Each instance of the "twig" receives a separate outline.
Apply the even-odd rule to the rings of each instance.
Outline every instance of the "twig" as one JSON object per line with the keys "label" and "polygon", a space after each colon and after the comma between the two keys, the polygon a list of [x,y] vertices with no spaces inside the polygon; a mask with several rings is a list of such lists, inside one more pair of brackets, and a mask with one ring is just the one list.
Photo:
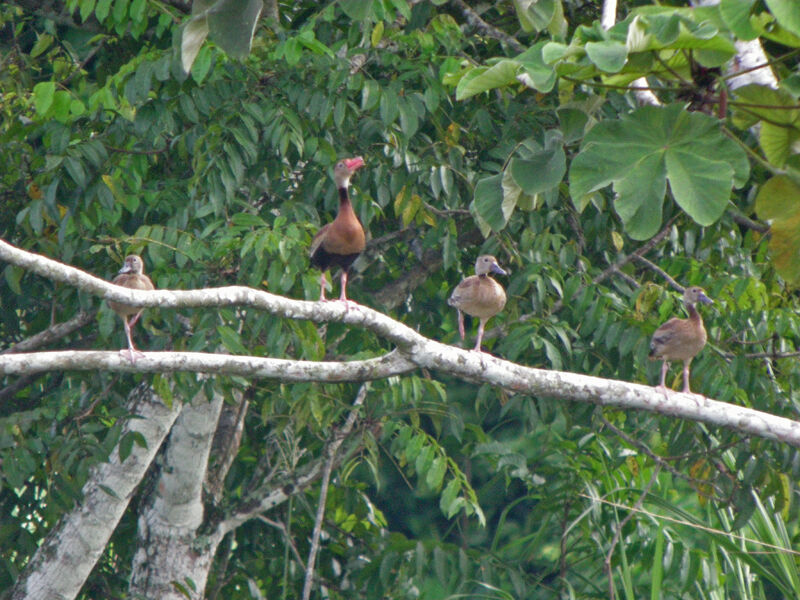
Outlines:
{"label": "twig", "polygon": [[270,519],[260,514],[257,518],[263,522],[277,529],[282,532],[288,545],[302,569],[305,569],[305,562],[296,547],[293,540],[289,534],[288,529],[284,524]]}
{"label": "twig", "polygon": [[506,33],[483,20],[464,0],[451,0],[453,4],[459,8],[464,15],[468,23],[488,36],[507,44],[516,52],[521,53],[527,48],[514,38]]}
{"label": "twig", "polygon": [[305,578],[302,600],[309,600],[312,586],[316,559],[319,548],[319,543],[331,473],[334,465],[336,452],[344,440],[352,430],[360,407],[365,400],[369,384],[365,383],[360,388],[347,419],[341,430],[335,434],[327,449],[327,457],[322,474],[320,495],[312,537],[312,541],[305,573]]}
{"label": "twig", "polygon": [[644,265],[649,269],[657,273],[669,283],[674,289],[680,293],[684,293],[685,288],[682,286],[665,271],[657,265],[643,256],[637,255],[633,255],[633,258]]}
{"label": "twig", "polygon": [[[675,477],[684,480],[693,485],[699,495],[703,496],[709,499],[716,499],[715,497],[702,491],[699,486],[707,485],[716,492],[718,498],[724,496],[718,486],[707,480],[702,480],[686,475],[678,470],[670,464],[669,459],[661,456],[652,451],[646,444],[630,436],[609,422],[602,414],[600,417],[601,422],[616,435],[632,446],[634,446],[650,458],[655,464],[671,473]],[[674,457],[670,460],[682,460],[684,457]]]}
{"label": "twig", "polygon": [[80,312],[69,320],[52,326],[47,329],[24,340],[0,352],[0,354],[7,354],[27,352],[37,349],[50,343],[61,339],[94,320],[97,311],[93,310],[86,312]]}

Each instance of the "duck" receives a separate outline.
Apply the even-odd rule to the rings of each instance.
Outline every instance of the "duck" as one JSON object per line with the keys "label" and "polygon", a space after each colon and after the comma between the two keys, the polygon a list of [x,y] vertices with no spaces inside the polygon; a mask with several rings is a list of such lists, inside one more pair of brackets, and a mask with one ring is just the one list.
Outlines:
{"label": "duck", "polygon": [[[113,284],[132,289],[143,290],[151,290],[155,288],[150,278],[144,274],[144,264],[142,258],[137,255],[130,255],[125,258],[122,267],[112,282]],[[132,306],[117,302],[109,301],[109,306],[123,321],[128,344],[127,352],[130,362],[135,364],[136,357],[144,354],[135,348],[132,339],[131,330],[142,314],[144,308]],[[119,353],[124,354],[126,349],[122,349]]]}
{"label": "duck", "polygon": [[703,320],[696,307],[696,303],[712,304],[713,302],[701,287],[694,286],[684,289],[683,300],[689,314],[687,319],[674,317],[659,327],[654,333],[651,340],[649,356],[651,360],[663,360],[660,382],[657,388],[666,394],[665,378],[671,361],[683,360],[683,393],[691,393],[689,380],[690,376],[690,364],[692,360],[705,346],[707,339],[707,335]]}
{"label": "duck", "polygon": [[339,207],[337,216],[332,222],[325,225],[318,231],[312,240],[310,251],[310,264],[321,271],[320,284],[321,284],[320,301],[325,301],[325,290],[327,283],[325,272],[330,268],[338,266],[341,270],[341,291],[339,300],[347,303],[346,288],[350,267],[365,248],[366,243],[364,230],[353,208],[348,191],[350,179],[354,172],[365,165],[364,158],[357,156],[340,160],[334,167],[334,177],[339,197]]}
{"label": "duck", "polygon": [[489,273],[504,275],[508,274],[499,265],[495,257],[490,255],[482,255],[477,258],[475,265],[475,275],[463,279],[453,291],[448,301],[449,305],[457,308],[459,331],[461,339],[465,339],[463,312],[479,319],[478,333],[474,351],[481,352],[481,343],[484,332],[485,326],[489,319],[501,312],[506,302],[506,294],[504,289],[497,281],[490,277]]}

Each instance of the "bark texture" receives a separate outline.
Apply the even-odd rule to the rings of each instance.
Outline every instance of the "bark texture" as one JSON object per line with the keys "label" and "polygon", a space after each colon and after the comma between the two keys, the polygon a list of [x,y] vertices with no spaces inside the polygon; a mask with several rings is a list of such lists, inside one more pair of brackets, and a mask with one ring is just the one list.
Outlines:
{"label": "bark texture", "polygon": [[137,415],[125,424],[122,433],[139,432],[147,442],[146,449],[134,444],[130,455],[122,462],[116,448],[109,461],[94,468],[83,490],[83,502],[59,522],[18,579],[11,596],[12,600],[48,600],[74,598],[79,592],[89,574],[102,553],[136,489],[180,411],[180,405],[174,404],[170,409],[147,385],[140,385],[131,392],[129,407],[131,414]]}

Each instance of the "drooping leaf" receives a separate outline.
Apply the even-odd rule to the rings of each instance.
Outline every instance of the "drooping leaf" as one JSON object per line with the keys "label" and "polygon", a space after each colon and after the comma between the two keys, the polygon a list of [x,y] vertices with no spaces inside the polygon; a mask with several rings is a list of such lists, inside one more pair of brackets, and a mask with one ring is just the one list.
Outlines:
{"label": "drooping leaf", "polygon": [[775,268],[786,281],[795,285],[800,283],[800,235],[800,185],[789,177],[781,175],[772,178],[762,186],[756,199],[756,212],[761,220],[771,221],[771,235],[769,246]]}
{"label": "drooping leaf", "polygon": [[700,225],[709,225],[721,216],[729,199],[732,186],[741,186],[749,173],[749,165],[745,154],[735,143],[723,135],[718,122],[707,115],[685,111],[682,105],[675,104],[667,107],[642,107],[619,119],[600,123],[587,134],[580,153],[573,161],[570,170],[570,192],[575,199],[613,183],[616,196],[615,205],[630,235],[636,239],[645,239],[654,233],[660,224],[663,195],[662,179],[667,178],[675,201]]}
{"label": "drooping leaf", "polygon": [[479,216],[495,231],[499,231],[506,225],[507,219],[503,211],[504,193],[502,182],[503,180],[503,174],[498,174],[479,180],[475,187],[474,194],[474,207]]}
{"label": "drooping leaf", "polygon": [[459,82],[456,89],[456,100],[462,100],[492,89],[505,86],[515,82],[519,64],[513,60],[507,59],[500,61],[491,67],[487,68],[481,67],[474,69],[465,75]]}
{"label": "drooping leaf", "polygon": [[527,32],[544,30],[549,26],[556,12],[556,4],[561,0],[514,0],[514,6],[519,20],[523,30]]}

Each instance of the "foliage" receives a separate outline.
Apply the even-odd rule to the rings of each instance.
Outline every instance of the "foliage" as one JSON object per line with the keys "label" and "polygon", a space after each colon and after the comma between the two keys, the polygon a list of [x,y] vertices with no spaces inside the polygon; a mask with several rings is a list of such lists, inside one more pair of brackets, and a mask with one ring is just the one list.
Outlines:
{"label": "foliage", "polygon": [[[178,49],[194,19],[175,2],[69,0],[55,15],[20,2],[1,6],[0,130],[0,235],[14,243],[111,279],[125,253],[141,253],[156,287],[185,289],[240,283],[297,298],[316,299],[319,274],[308,270],[307,251],[312,235],[337,209],[330,173],[338,156],[362,154],[368,165],[353,178],[355,207],[372,240],[347,289],[353,297],[447,343],[458,343],[456,321],[445,300],[479,253],[492,252],[511,273],[503,282],[510,300],[487,338],[491,353],[530,365],[653,384],[659,367],[646,359],[650,333],[681,308],[661,273],[640,260],[623,260],[662,230],[647,258],[683,285],[703,285],[717,304],[704,312],[711,342],[693,363],[693,387],[705,395],[795,418],[800,407],[796,351],[800,330],[796,299],[788,285],[797,281],[797,111],[799,30],[790,0],[730,0],[698,9],[626,4],[615,27],[601,29],[595,4],[553,0],[498,2],[481,8],[483,20],[524,46],[524,52],[470,24],[457,3],[393,0],[279,3],[279,23],[257,22],[251,50],[195,38],[196,57],[183,63]],[[795,449],[671,419],[516,396],[425,373],[374,384],[367,399],[359,452],[341,471],[330,495],[320,574],[332,597],[442,598],[458,594],[497,597],[607,597],[610,584],[618,594],[693,597],[769,597],[791,588],[798,573],[789,559],[751,554],[758,541],[790,545],[798,534],[795,496],[800,464]],[[90,469],[118,444],[124,398],[141,377],[69,372],[4,382],[0,434],[0,502],[2,509],[0,588],[6,589],[61,514],[74,504]],[[356,394],[355,385],[288,384],[172,376],[176,402],[210,391],[246,390],[252,400],[240,451],[228,477],[221,512],[241,501],[267,459],[302,465],[314,460]],[[254,312],[196,310],[146,313],[134,334],[141,348],[225,352],[315,360],[371,357],[386,350],[385,344],[360,330],[282,321]],[[118,318],[97,301],[5,265],[0,293],[0,338],[7,347],[83,310],[97,310],[96,323],[67,337],[58,348],[113,348],[124,340]],[[266,595],[299,595],[303,574],[278,530],[259,522],[237,530],[231,562],[212,574],[223,598],[248,598],[248,584]],[[123,597],[134,548],[135,502],[84,590],[84,597]],[[730,77],[718,69],[733,56],[737,39],[761,39],[775,60],[779,87],[739,87],[721,109]],[[302,555],[312,527],[316,490],[269,516],[288,524]],[[644,75],[665,106],[636,108],[628,84]],[[411,291],[394,292],[391,286],[419,270],[425,274]],[[746,218],[772,221],[771,238]],[[610,553],[611,585],[603,568]]]}

